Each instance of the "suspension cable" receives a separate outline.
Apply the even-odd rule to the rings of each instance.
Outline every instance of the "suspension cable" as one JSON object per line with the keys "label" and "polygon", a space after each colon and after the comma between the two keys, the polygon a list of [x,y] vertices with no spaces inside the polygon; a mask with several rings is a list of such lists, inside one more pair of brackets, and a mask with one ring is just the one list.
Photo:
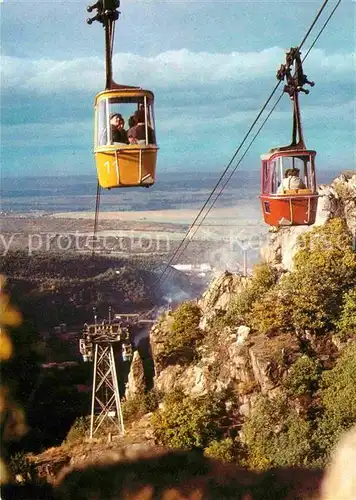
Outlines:
{"label": "suspension cable", "polygon": [[302,41],[298,47],[299,51],[301,49],[309,35],[316,23],[319,18],[325,7],[328,2],[328,0],[325,0],[319,11],[316,16],[307,32],[304,37]]}
{"label": "suspension cable", "polygon": [[[201,220],[197,226],[196,224],[195,230],[188,241],[185,243],[184,248],[182,248],[178,255],[178,259],[182,255],[190,242],[194,237],[196,233],[201,226],[215,204],[217,200],[222,193],[226,186],[229,182],[249,150],[267,121],[279,103],[285,92],[283,92],[273,106],[266,117],[256,133],[248,145],[246,149],[227,179],[213,201],[209,208],[206,212]],[[163,281],[167,280],[172,270],[171,266],[166,273],[165,277]]]}
{"label": "suspension cable", "polygon": [[196,224],[200,216],[213,196],[215,192],[218,188],[223,179],[227,173],[240,150],[247,139],[250,133],[263,112],[275,93],[281,82],[280,80],[275,86],[261,110],[250,127],[244,138],[235,152],[233,156],[230,160],[227,166],[224,170],[215,186],[207,199],[192,223],[189,228],[186,234],[181,242],[178,246],[170,260],[165,267],[162,273],[162,275],[164,274],[179,251],[184,242],[189,236],[190,232]]}
{"label": "suspension cable", "polygon": [[312,49],[319,38],[323,32],[328,23],[336,10],[341,2],[341,0],[338,0],[338,1],[331,13],[328,17],[324,24],[320,30],[318,34],[309,48],[304,57],[302,60],[303,63],[304,61],[309,54]]}
{"label": "suspension cable", "polygon": [[[205,208],[225,176],[230,167],[254,126],[268,104],[280,84],[280,80],[273,90],[257,117],[254,121],[249,130],[219,179],[216,185],[191,225],[161,274],[156,283],[157,285],[163,281],[163,277],[177,255],[181,255],[212,208],[238,167],[262,129],[268,119],[280,101],[283,95],[283,92],[258,130],[242,156],[218,194],[207,212],[197,226],[197,228],[191,236],[190,233]],[[316,23],[329,0],[325,0],[298,48],[300,49],[307,39],[312,29]],[[342,0],[339,0],[316,37],[303,60],[304,61],[312,48],[315,44]],[[183,249],[181,249],[187,239],[188,240]],[[171,273],[171,268],[167,276]]]}

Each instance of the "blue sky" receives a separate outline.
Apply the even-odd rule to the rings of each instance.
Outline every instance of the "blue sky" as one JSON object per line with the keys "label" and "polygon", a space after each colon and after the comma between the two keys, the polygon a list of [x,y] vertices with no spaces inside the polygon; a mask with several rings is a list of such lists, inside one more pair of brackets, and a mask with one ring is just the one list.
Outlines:
{"label": "blue sky", "polygon": [[[223,170],[276,83],[275,72],[284,60],[285,49],[298,45],[323,1],[270,0],[266,1],[122,0],[114,50],[114,78],[119,83],[142,86],[154,91],[157,135],[160,148],[158,167],[163,170]],[[86,2],[77,0],[55,1],[5,0],[1,5],[1,176],[95,174],[92,150],[93,126],[93,101],[95,94],[104,88],[104,33],[100,24],[86,25]],[[304,65],[305,74],[317,83],[308,96],[301,95],[302,113],[306,143],[309,148],[316,149],[319,169],[342,169],[355,167],[355,106],[356,74],[355,70],[356,2],[343,0]],[[289,143],[291,130],[291,102],[286,94],[241,164],[242,169],[259,169],[260,155],[272,147]],[[330,0],[321,19],[305,45],[306,51],[337,0]]]}

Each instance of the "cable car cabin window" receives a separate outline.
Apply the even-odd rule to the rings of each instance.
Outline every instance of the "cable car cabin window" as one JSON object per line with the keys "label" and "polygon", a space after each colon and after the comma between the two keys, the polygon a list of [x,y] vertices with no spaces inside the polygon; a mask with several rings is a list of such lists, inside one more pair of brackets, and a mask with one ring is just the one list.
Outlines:
{"label": "cable car cabin window", "polygon": [[141,145],[156,144],[152,100],[145,96],[138,97],[117,97],[102,99],[98,102],[97,113],[97,142],[98,146],[116,145],[120,146]]}
{"label": "cable car cabin window", "polygon": [[98,103],[97,120],[97,144],[100,146],[104,146],[106,145],[108,141],[107,132],[108,129],[107,124],[107,101],[102,100]]}
{"label": "cable car cabin window", "polygon": [[283,194],[286,190],[311,188],[313,183],[312,181],[313,177],[311,174],[312,168],[310,155],[300,155],[296,156],[279,156],[274,158],[270,165],[271,194]]}
{"label": "cable car cabin window", "polygon": [[277,191],[279,179],[278,178],[278,162],[279,161],[275,160],[270,163],[269,175],[270,177],[270,192],[272,193],[276,193]]}
{"label": "cable car cabin window", "polygon": [[265,194],[269,192],[269,166],[267,161],[265,159],[262,163],[262,193]]}

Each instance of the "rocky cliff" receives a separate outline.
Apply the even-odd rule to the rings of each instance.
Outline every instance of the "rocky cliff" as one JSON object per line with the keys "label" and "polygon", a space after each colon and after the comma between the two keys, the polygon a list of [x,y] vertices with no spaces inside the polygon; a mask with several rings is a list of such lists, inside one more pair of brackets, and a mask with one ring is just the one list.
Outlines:
{"label": "rocky cliff", "polygon": [[[212,326],[219,318],[229,312],[234,300],[248,285],[250,278],[225,272],[215,279],[197,302],[201,312],[200,328],[204,333],[204,340],[197,349],[199,360],[188,365],[180,363],[171,363],[163,367],[159,360],[165,340],[171,335],[172,315],[167,313],[153,326],[150,335],[153,356],[156,362],[155,387],[160,391],[167,393],[180,386],[187,394],[199,395],[207,392],[233,388],[237,390],[241,404],[240,409],[242,415],[247,415],[255,394],[277,391],[281,381],[288,371],[288,367],[300,356],[303,342],[291,333],[283,332],[272,338],[251,331],[250,326],[238,323],[220,328]],[[329,185],[319,186],[319,199],[316,225],[322,225],[334,217],[340,217],[345,220],[350,230],[355,234],[356,228],[356,174],[343,173]],[[314,226],[301,226],[271,230],[269,246],[262,249],[261,254],[264,259],[279,270],[287,271],[293,269],[293,257],[298,249],[298,236],[311,231]],[[136,356],[133,363],[128,386],[128,397],[138,393],[143,388],[143,373],[140,367],[140,358]],[[333,347],[324,339],[315,346],[323,357],[323,352],[333,352]]]}
{"label": "rocky cliff", "polygon": [[[283,328],[283,322],[276,331],[267,334],[256,329],[250,312],[249,321],[243,322],[234,312],[236,298],[243,296],[251,284],[251,278],[225,272],[215,279],[196,303],[200,312],[199,330],[201,335],[198,341],[194,341],[194,355],[186,359],[167,359],[163,354],[174,330],[175,314],[170,312],[163,315],[150,331],[150,339],[155,366],[154,386],[160,394],[168,394],[180,389],[188,396],[196,397],[212,393],[229,393],[226,404],[234,400],[238,408],[236,418],[241,424],[251,415],[256,402],[262,394],[270,398],[284,393],[284,386],[296,361],[306,354],[319,366],[320,371],[327,370],[333,366],[340,350],[346,344],[328,327],[322,335],[297,324]],[[261,250],[262,256],[276,271],[277,283],[283,280],[293,269],[293,259],[300,246],[299,236],[312,231],[314,226],[322,226],[335,217],[344,221],[354,236],[356,229],[356,174],[343,173],[328,186],[319,186],[320,197],[316,224],[312,227],[294,227],[271,230],[269,246]],[[127,398],[139,394],[145,384],[139,356],[135,356],[128,384]],[[297,413],[310,412],[310,394],[295,398],[293,405]],[[273,300],[268,307],[274,309]],[[266,309],[266,318],[271,311]]]}

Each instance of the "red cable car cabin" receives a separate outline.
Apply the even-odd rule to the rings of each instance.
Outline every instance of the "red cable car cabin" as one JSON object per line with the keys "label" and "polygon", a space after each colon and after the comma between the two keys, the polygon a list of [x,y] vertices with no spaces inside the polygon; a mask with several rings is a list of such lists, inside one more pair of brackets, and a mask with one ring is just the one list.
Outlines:
{"label": "red cable car cabin", "polygon": [[[312,150],[307,150],[303,138],[298,96],[298,92],[310,93],[302,87],[305,83],[314,86],[313,82],[308,81],[303,72],[299,49],[292,47],[286,55],[286,64],[281,66],[277,74],[277,79],[282,80],[286,77],[287,83],[284,88],[284,92],[287,92],[293,101],[293,122],[292,141],[290,145],[272,149],[268,154],[260,156],[262,160],[261,179],[261,193],[260,197],[265,222],[272,226],[310,225],[315,222],[318,199],[315,174],[315,161],[316,152]],[[291,70],[294,63],[295,74],[291,76]]]}
{"label": "red cable car cabin", "polygon": [[[317,152],[310,150],[278,150],[278,149],[261,156],[262,161],[261,182],[261,200],[264,219],[267,224],[274,226],[297,225],[312,225],[315,221],[318,198],[318,194],[316,190],[315,167],[314,159]],[[285,174],[294,169],[299,169],[299,176],[288,176]],[[299,184],[296,183],[296,177],[299,177]]]}

